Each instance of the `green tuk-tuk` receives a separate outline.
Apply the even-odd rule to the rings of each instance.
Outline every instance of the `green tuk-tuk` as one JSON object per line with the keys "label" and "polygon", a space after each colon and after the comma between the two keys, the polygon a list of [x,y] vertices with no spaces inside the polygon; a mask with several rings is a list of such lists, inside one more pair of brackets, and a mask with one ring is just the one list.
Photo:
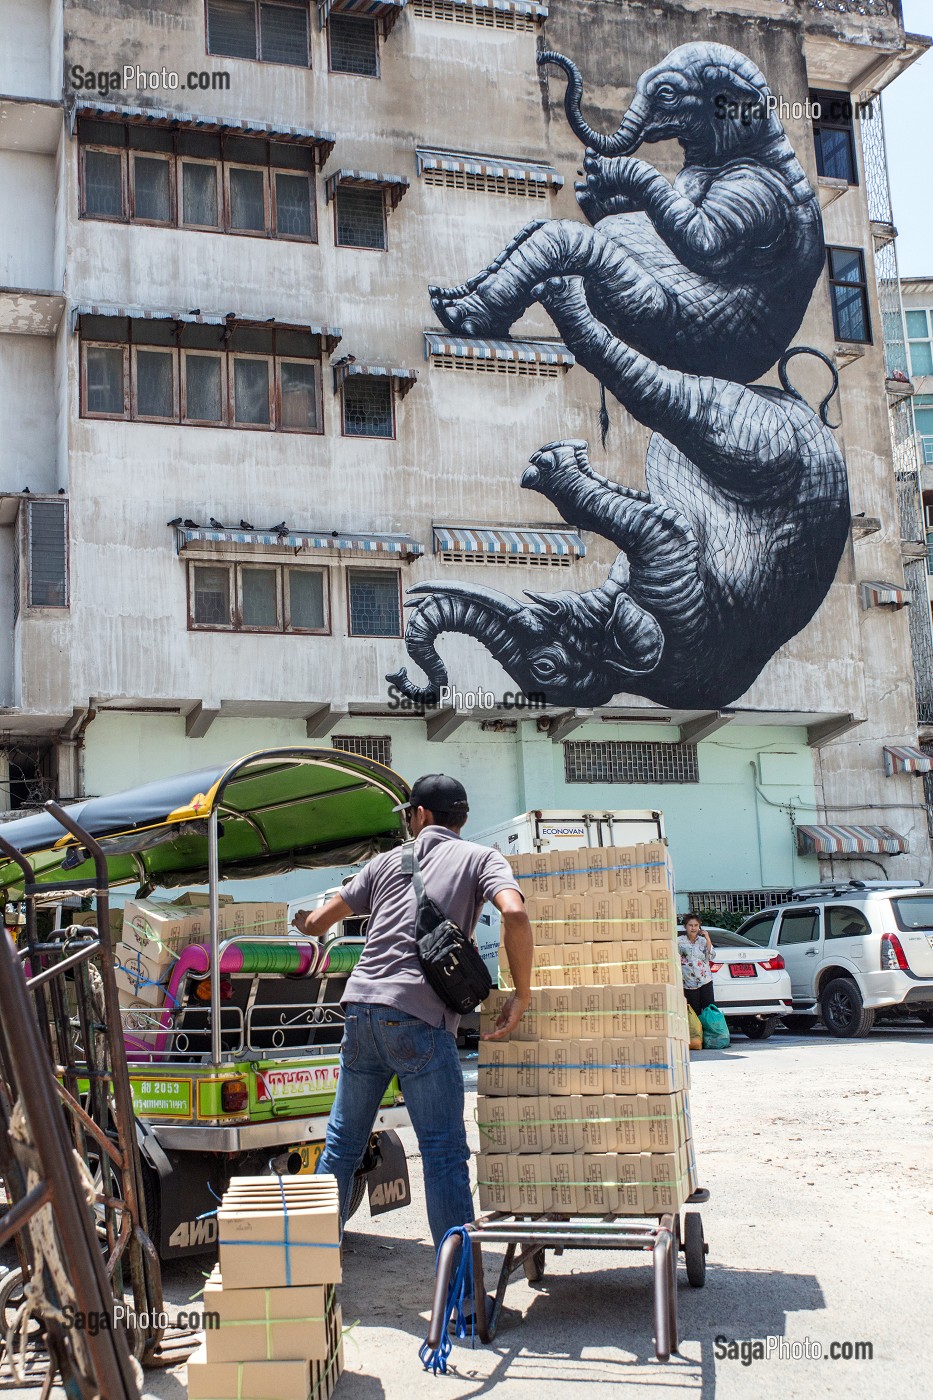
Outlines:
{"label": "green tuk-tuk", "polygon": [[[290,929],[276,933],[224,930],[219,882],[355,864],[407,838],[404,816],[392,809],[410,795],[405,781],[383,765],[343,751],[298,747],[259,751],[232,763],[172,777],[120,794],[86,800],[63,810],[105,851],[109,885],[137,884],[137,901],[159,890],[208,886],[203,918],[210,936],[184,949],[167,970],[164,1005],[124,1005],[121,1012],[140,1151],[149,1231],[164,1259],[211,1249],[217,1232],[213,1210],[230,1177],[242,1173],[314,1171],[334,1098],[343,1025],[340,996],[363,947],[363,923],[342,929],[322,946]],[[95,868],[86,851],[50,812],[4,823],[2,837],[30,861],[36,890],[47,884],[59,927],[69,922],[61,894],[93,887]],[[409,1121],[394,1080],[377,1115],[367,1156],[361,1165],[351,1208],[356,1209],[368,1185],[373,1212],[398,1208],[411,1202],[405,1155],[395,1130]],[[0,898],[15,900],[23,887],[20,867],[0,856]]]}

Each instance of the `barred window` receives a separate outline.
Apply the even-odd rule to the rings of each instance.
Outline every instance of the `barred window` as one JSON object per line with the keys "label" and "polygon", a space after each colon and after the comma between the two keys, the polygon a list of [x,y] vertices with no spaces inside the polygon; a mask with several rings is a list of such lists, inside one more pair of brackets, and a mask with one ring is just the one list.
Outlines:
{"label": "barred window", "polygon": [[31,607],[67,608],[69,604],[68,593],[68,514],[66,501],[27,502],[26,514],[28,576],[28,590],[27,605]]}
{"label": "barred window", "polygon": [[392,385],[388,378],[361,375],[348,377],[343,384],[343,434],[349,436],[366,436],[391,439],[394,435]]}
{"label": "barred window", "polygon": [[385,250],[387,246],[385,199],[384,191],[347,186],[339,186],[335,192],[336,242],[338,246]]}
{"label": "barred window", "polygon": [[750,914],[789,901],[791,893],[789,889],[754,889],[750,890],[714,891],[713,890],[689,892],[687,896],[689,911],[695,913],[707,911],[733,915],[740,914]]}
{"label": "barred window", "polygon": [[340,751],[368,758],[387,766],[391,766],[391,738],[387,736],[334,736],[332,740],[332,747]]}
{"label": "barred window", "polygon": [[564,745],[565,780],[569,783],[695,783],[699,781],[696,745],[667,742],[610,741],[606,742],[568,741]]}
{"label": "barred window", "polygon": [[349,570],[348,575],[349,629],[350,636],[373,637],[400,637],[402,632],[401,619],[400,574],[395,570]]}
{"label": "barred window", "polygon": [[263,0],[207,0],[207,52],[211,54],[305,67],[310,67],[309,34],[309,9],[307,0],[275,0],[275,4]]}
{"label": "barred window", "polygon": [[372,77],[380,77],[378,39],[375,20],[340,14],[331,14],[328,24],[330,71]]}

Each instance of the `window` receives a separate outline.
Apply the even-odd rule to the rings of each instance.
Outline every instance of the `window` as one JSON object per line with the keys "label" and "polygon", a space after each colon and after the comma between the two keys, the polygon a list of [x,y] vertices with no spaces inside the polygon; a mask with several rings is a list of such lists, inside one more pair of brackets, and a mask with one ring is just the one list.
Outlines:
{"label": "window", "polygon": [[838,340],[866,343],[871,341],[867,286],[863,254],[861,250],[831,247],[827,249],[835,335]]}
{"label": "window", "polygon": [[929,319],[930,312],[923,309],[908,309],[905,313],[912,375],[919,377],[933,374],[933,346],[931,342]]}
{"label": "window", "polygon": [[779,948],[819,941],[819,911],[814,909],[785,911],[781,922],[778,943]]}
{"label": "window", "polygon": [[347,377],[342,387],[343,409],[343,434],[349,436],[363,436],[383,438],[394,438],[392,383],[388,378],[361,375]]}
{"label": "window", "polygon": [[332,740],[332,747],[340,751],[368,758],[387,766],[391,766],[391,739],[387,736],[334,736]]}
{"label": "window", "polygon": [[611,741],[605,742],[569,741],[563,745],[566,782],[640,783],[698,782],[697,749],[693,744]]}
{"label": "window", "polygon": [[770,911],[741,926],[741,936],[747,940],[759,946],[768,947],[777,915],[777,911]]}
{"label": "window", "polygon": [[859,910],[849,907],[828,906],[825,911],[827,939],[866,935],[872,932],[870,922]]}
{"label": "window", "polygon": [[349,570],[348,575],[349,631],[351,636],[374,637],[398,637],[402,635],[401,618],[400,573],[393,570]]}
{"label": "window", "polygon": [[307,567],[276,564],[211,562],[189,564],[189,627],[193,629],[268,632],[328,633],[329,629],[326,571]]}
{"label": "window", "polygon": [[384,191],[345,186],[337,186],[334,199],[335,205],[336,242],[338,246],[385,250],[387,246],[385,200]]}
{"label": "window", "polygon": [[82,416],[294,432],[317,433],[322,430],[320,340],[309,331],[239,325],[233,328],[152,318],[131,320],[121,317],[82,316]]}
{"label": "window", "polygon": [[375,20],[332,13],[328,21],[329,63],[331,72],[373,77],[380,77],[378,39]]}
{"label": "window", "polygon": [[819,176],[844,180],[851,185],[859,183],[854,141],[852,100],[848,93],[825,91],[812,91],[810,95],[811,102],[820,104],[820,116],[813,119],[813,128],[817,169]]}
{"label": "window", "polygon": [[207,53],[305,67],[310,67],[308,0],[277,0],[273,3],[262,0],[207,0]]}
{"label": "window", "polygon": [[180,129],[171,130],[115,121],[80,119],[77,127],[81,155],[81,216],[311,242],[317,239],[314,147],[309,144]]}
{"label": "window", "polygon": [[68,509],[66,501],[33,501],[26,504],[27,607],[67,608],[69,604],[68,589]]}

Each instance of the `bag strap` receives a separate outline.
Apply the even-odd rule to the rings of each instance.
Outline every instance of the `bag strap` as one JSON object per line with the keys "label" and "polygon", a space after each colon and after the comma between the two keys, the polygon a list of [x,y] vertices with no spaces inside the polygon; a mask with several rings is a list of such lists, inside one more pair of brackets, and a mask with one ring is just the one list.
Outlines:
{"label": "bag strap", "polygon": [[414,841],[403,848],[401,855],[401,873],[411,876],[412,883],[420,911],[425,899],[425,888],[418,861]]}

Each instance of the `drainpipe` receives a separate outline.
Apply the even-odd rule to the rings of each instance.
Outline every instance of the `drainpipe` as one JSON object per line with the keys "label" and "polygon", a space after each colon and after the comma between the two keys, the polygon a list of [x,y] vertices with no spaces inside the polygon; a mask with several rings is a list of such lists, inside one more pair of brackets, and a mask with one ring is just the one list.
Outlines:
{"label": "drainpipe", "polygon": [[765,881],[763,861],[762,837],[758,799],[757,768],[755,761],[750,759],[749,766],[752,771],[753,793],[753,804],[754,808],[758,853],[760,884],[761,888],[765,889]]}

